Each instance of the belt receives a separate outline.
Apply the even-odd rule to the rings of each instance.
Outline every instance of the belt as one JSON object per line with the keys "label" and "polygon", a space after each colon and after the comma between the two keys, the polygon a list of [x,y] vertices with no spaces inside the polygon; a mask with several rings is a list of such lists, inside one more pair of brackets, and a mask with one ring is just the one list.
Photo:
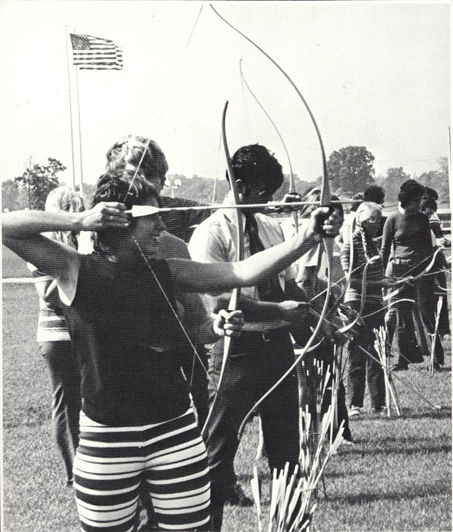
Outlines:
{"label": "belt", "polygon": [[256,323],[252,322],[246,323],[241,333],[240,339],[244,340],[251,335],[258,336],[265,342],[270,342],[274,338],[281,334],[282,332],[287,330],[289,323],[285,321],[279,321],[275,322],[264,322]]}
{"label": "belt", "polygon": [[392,261],[391,262],[396,265],[410,265],[415,264],[415,261],[412,259],[404,259],[394,258],[390,260]]}

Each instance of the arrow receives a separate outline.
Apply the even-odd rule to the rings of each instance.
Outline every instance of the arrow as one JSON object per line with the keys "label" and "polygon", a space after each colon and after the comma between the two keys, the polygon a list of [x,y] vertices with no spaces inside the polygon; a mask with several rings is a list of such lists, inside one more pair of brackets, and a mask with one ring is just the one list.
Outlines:
{"label": "arrow", "polygon": [[[321,205],[321,202],[292,202],[288,203],[284,202],[271,202],[263,204],[240,204],[242,205],[220,204],[203,205],[184,207],[169,207],[161,208],[153,206],[143,205],[135,205],[129,210],[124,212],[131,214],[132,217],[139,217],[175,211],[188,211],[192,210],[199,211],[205,210],[226,209],[269,209],[280,207],[284,207],[288,208],[299,207],[306,205]],[[331,204],[342,204],[353,203],[352,199],[343,201],[332,201]]]}

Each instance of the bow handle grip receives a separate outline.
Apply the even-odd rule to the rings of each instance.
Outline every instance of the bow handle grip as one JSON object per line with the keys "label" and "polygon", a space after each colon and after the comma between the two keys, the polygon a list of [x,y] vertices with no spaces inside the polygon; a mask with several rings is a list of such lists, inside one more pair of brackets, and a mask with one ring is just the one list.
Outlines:
{"label": "bow handle grip", "polygon": [[332,215],[334,211],[334,207],[331,205],[329,205],[328,208],[329,209],[327,213],[323,213],[317,214],[316,221],[315,229],[316,233],[320,235],[323,238],[333,238],[327,234],[323,229],[324,222]]}

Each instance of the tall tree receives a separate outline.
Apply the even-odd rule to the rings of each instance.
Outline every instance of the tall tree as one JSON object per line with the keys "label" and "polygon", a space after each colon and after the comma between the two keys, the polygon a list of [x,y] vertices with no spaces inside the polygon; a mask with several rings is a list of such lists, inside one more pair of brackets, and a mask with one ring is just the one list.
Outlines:
{"label": "tall tree", "polygon": [[409,179],[411,179],[411,175],[405,172],[402,167],[394,168],[387,169],[387,175],[385,181],[384,187],[386,195],[386,203],[389,204],[396,203],[398,200],[398,195],[400,188],[403,183]]}
{"label": "tall tree", "polygon": [[52,158],[48,158],[48,165],[35,164],[31,167],[31,160],[29,166],[22,175],[14,179],[18,186],[26,190],[28,197],[28,205],[30,209],[44,210],[46,198],[50,191],[59,186],[58,173],[62,172],[67,168],[59,161]]}
{"label": "tall tree", "polygon": [[374,184],[374,179],[375,171],[373,163],[375,158],[364,146],[348,146],[332,153],[329,158],[328,163],[328,171],[333,189],[340,193],[351,195],[362,192],[372,184]]}
{"label": "tall tree", "polygon": [[2,209],[4,212],[6,208],[9,211],[17,210],[26,208],[28,205],[28,200],[27,195],[25,190],[19,188],[17,183],[13,179],[9,179],[2,182]]}
{"label": "tall tree", "polygon": [[449,178],[448,157],[442,157],[438,159],[439,168],[436,170],[431,170],[420,175],[419,179],[420,183],[437,191],[439,195],[439,203],[449,201]]}

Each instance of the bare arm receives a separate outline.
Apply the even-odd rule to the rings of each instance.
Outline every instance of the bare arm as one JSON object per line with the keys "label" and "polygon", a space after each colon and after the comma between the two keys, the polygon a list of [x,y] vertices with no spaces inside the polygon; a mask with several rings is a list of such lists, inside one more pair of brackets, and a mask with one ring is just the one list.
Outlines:
{"label": "bare arm", "polygon": [[[255,286],[270,276],[277,274],[286,268],[315,245],[321,241],[319,230],[321,217],[329,210],[325,208],[320,208],[313,212],[310,229],[304,234],[296,234],[293,238],[278,245],[253,255],[242,262],[226,263],[215,263],[209,264],[186,261],[179,259],[169,259],[168,263],[176,284],[182,289],[189,291],[209,292],[224,291],[237,287]],[[334,237],[339,233],[340,220],[335,211],[324,223],[322,227],[330,237]]]}
{"label": "bare arm", "polygon": [[97,204],[93,209],[79,213],[52,213],[41,211],[17,211],[2,215],[2,225],[3,243],[22,258],[31,263],[40,270],[56,278],[65,277],[78,261],[78,252],[71,247],[43,236],[42,232],[96,230],[109,227],[124,227],[128,225],[127,216],[124,212],[125,208],[122,204],[110,202]]}
{"label": "bare arm", "polygon": [[[256,300],[248,297],[241,294],[238,306],[243,312],[247,322],[282,320],[286,319],[284,310],[284,306],[280,303]],[[229,305],[231,297],[231,292],[225,292],[219,296],[213,296],[206,294],[204,297],[209,304],[210,311],[215,313],[222,309],[227,309]]]}

